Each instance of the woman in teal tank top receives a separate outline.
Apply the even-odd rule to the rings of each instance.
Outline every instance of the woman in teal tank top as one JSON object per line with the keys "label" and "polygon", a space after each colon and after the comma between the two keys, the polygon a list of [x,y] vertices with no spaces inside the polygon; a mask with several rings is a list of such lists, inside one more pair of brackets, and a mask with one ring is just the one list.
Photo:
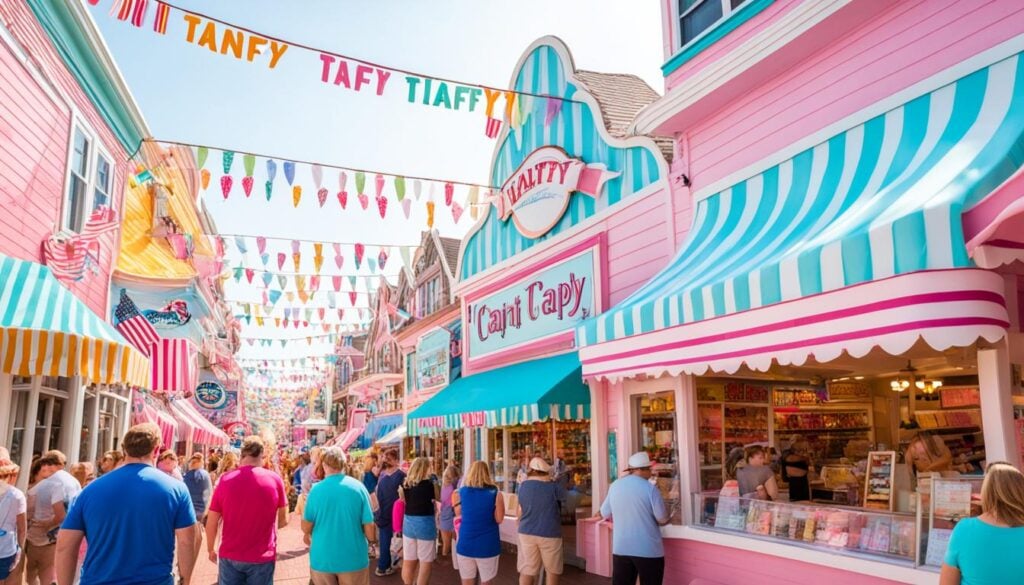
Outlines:
{"label": "woman in teal tank top", "polygon": [[998,462],[988,466],[982,489],[982,516],[961,520],[954,529],[945,557],[940,579],[940,585],[1005,585],[1013,583],[1024,583],[1024,526],[1024,474],[1008,463]]}

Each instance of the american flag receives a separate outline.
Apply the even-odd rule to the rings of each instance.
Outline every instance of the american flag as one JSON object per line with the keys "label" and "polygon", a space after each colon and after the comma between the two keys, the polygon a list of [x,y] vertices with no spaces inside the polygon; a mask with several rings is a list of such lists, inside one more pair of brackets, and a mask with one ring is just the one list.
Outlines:
{"label": "american flag", "polygon": [[162,339],[150,323],[139,311],[137,307],[127,294],[126,289],[121,289],[119,302],[115,310],[115,328],[137,349],[147,357],[151,356],[152,346]]}

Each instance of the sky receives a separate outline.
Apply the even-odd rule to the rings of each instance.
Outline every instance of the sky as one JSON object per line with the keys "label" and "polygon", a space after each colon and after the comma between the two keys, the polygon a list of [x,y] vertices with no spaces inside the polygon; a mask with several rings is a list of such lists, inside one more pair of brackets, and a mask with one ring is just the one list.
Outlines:
{"label": "sky", "polygon": [[[368,175],[369,210],[363,211],[355,200],[354,173],[346,173],[350,199],[344,211],[336,198],[341,171],[324,168],[322,182],[331,195],[322,209],[318,204],[310,166],[297,165],[295,183],[304,185],[301,203],[297,208],[282,175],[281,161],[292,159],[400,175],[485,184],[495,143],[484,135],[484,115],[410,103],[403,73],[393,73],[380,97],[368,85],[357,91],[322,81],[323,63],[318,52],[291,45],[271,70],[269,50],[246,62],[187,41],[188,25],[182,12],[172,9],[165,36],[151,30],[155,3],[150,1],[146,23],[139,29],[108,14],[110,0],[88,7],[144,115],[153,138],[274,156],[278,168],[271,201],[265,198],[266,159],[257,158],[252,197],[243,196],[239,182],[242,173],[241,153],[233,163],[234,184],[227,200],[221,195],[221,152],[212,149],[206,165],[213,177],[202,195],[220,233],[285,239],[271,240],[269,269],[276,270],[278,250],[288,253],[287,271],[293,271],[288,239],[367,244],[367,256],[376,258],[380,245],[416,245],[426,224],[427,185],[421,200],[412,203],[409,218],[392,198],[386,219],[381,219],[373,199],[373,174]],[[638,75],[663,94],[660,11],[658,0],[520,0],[513,2],[458,0],[352,2],[347,0],[175,0],[171,3],[265,35],[424,75],[507,88],[516,64],[529,45],[543,35],[555,35],[567,42],[578,69]],[[350,246],[344,246],[345,264],[338,268],[330,251],[322,269],[326,281],[332,273],[348,275],[358,275],[359,306],[365,306],[365,288],[376,288],[366,262],[356,271]],[[444,236],[461,237],[473,224],[467,212],[456,225],[451,210],[438,205],[434,225]],[[227,283],[226,297],[259,302],[263,290],[243,280]],[[251,249],[244,257],[229,244],[229,266],[263,267],[251,237],[242,242]],[[295,337],[302,333],[246,326],[246,336]],[[313,273],[311,243],[303,243],[300,272]],[[393,279],[401,264],[396,248],[389,248],[392,258],[383,272]],[[257,348],[243,348],[243,355],[266,355]],[[467,188],[457,187],[455,201],[466,196]],[[206,21],[194,31],[197,42]],[[394,190],[389,178],[386,194]]]}

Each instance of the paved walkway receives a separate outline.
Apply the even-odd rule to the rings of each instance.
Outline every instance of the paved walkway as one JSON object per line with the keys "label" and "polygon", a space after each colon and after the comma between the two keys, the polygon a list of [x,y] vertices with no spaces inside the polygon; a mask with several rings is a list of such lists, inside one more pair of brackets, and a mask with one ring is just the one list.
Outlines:
{"label": "paved walkway", "polygon": [[[305,584],[309,581],[308,550],[302,541],[299,517],[292,513],[288,526],[279,532],[278,559],[275,575],[275,583]],[[430,581],[431,585],[458,585],[460,580],[449,558],[443,558],[434,564],[434,570]],[[611,580],[584,573],[574,567],[567,566],[560,585],[608,585]],[[516,570],[516,559],[514,554],[504,554],[500,562],[499,577],[492,583],[496,585],[516,585],[518,581],[518,574]],[[215,585],[217,581],[217,567],[203,554],[200,558],[193,581],[193,585]],[[371,576],[371,584],[376,585],[402,585],[401,575],[397,571],[394,575],[386,577]],[[205,553],[206,547],[205,541],[202,547]]]}

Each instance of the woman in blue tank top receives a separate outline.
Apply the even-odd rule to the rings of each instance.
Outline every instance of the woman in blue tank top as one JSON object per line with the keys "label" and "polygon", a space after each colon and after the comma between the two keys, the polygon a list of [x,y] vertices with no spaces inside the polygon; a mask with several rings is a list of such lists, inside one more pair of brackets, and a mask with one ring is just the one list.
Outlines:
{"label": "woman in blue tank top", "polygon": [[476,579],[479,573],[481,585],[488,585],[497,575],[501,547],[499,527],[505,516],[504,499],[492,480],[488,465],[484,462],[478,461],[473,463],[462,487],[452,495],[453,506],[455,510],[457,535],[456,551],[460,576],[463,581]]}

